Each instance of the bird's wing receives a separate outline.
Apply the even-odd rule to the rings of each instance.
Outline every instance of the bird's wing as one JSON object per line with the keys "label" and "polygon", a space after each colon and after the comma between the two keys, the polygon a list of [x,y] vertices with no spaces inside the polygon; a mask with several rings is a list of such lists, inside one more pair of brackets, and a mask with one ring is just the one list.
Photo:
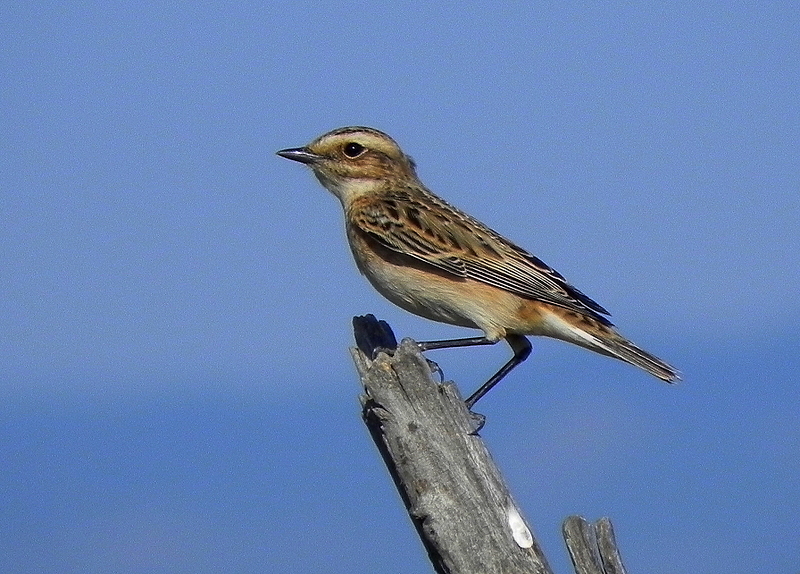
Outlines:
{"label": "bird's wing", "polygon": [[427,263],[458,277],[472,279],[525,297],[581,312],[610,325],[602,315],[608,315],[608,311],[568,283],[559,273],[530,253],[511,242],[470,216],[451,206],[436,196],[410,191],[399,190],[390,193],[356,199],[349,208],[347,214],[349,223],[389,249]]}

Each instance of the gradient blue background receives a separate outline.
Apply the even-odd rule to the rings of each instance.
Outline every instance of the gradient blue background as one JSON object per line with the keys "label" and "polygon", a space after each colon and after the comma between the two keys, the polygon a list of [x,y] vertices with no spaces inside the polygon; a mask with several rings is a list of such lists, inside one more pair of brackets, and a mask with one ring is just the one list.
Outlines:
{"label": "gradient blue background", "polygon": [[[387,131],[417,160],[421,177],[433,190],[537,254],[610,311],[624,334],[681,368],[686,382],[671,388],[626,365],[558,342],[536,340],[533,357],[478,405],[489,421],[483,434],[558,573],[570,572],[559,527],[567,514],[613,518],[626,565],[631,573],[796,572],[800,569],[800,329],[800,10],[797,3],[692,2],[482,3],[453,4],[301,2],[7,3],[0,20],[0,418],[0,570],[7,573],[260,572],[427,572],[431,568],[359,417],[359,389],[349,356],[351,316],[371,312],[391,322],[398,335],[422,340],[475,334],[411,316],[382,300],[356,272],[345,242],[339,205],[304,168],[273,155],[338,126],[363,123]],[[508,348],[490,348],[430,353],[468,393],[508,358]]]}

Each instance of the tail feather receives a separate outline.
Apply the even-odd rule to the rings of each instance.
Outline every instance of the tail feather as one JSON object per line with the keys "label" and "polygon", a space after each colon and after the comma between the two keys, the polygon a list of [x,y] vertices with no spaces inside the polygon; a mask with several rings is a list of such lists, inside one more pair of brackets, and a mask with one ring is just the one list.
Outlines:
{"label": "tail feather", "polygon": [[598,345],[607,352],[608,355],[636,366],[646,371],[656,377],[668,383],[674,383],[680,380],[680,376],[676,369],[660,359],[640,348],[620,335],[616,333],[613,338],[603,338],[598,341]]}
{"label": "tail feather", "polygon": [[680,376],[677,370],[665,362],[640,348],[624,337],[613,327],[586,315],[561,309],[551,308],[551,312],[546,317],[543,330],[536,333],[561,339],[584,347],[599,353],[618,359],[638,367],[666,382],[673,383],[680,380]]}

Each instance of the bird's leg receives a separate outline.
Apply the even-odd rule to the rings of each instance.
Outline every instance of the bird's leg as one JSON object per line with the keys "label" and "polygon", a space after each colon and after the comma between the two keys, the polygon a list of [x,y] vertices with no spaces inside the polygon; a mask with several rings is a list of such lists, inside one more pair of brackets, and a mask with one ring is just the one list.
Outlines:
{"label": "bird's leg", "polygon": [[[528,339],[521,335],[509,334],[505,338],[514,352],[514,356],[464,402],[470,410],[478,400],[482,397],[512,370],[530,355],[532,347]],[[436,349],[449,348],[495,344],[497,341],[482,337],[423,342],[418,343],[420,350],[424,351]]]}
{"label": "bird's leg", "polygon": [[[483,337],[476,337],[472,338],[455,339],[423,342],[418,342],[417,344],[420,351],[448,348],[493,344],[497,342]],[[440,382],[444,382],[444,373],[438,364],[426,358],[430,367],[432,372],[437,372],[440,378]]]}
{"label": "bird's leg", "polygon": [[492,340],[485,337],[473,337],[471,338],[467,338],[443,340],[436,341],[420,342],[417,343],[420,351],[425,351],[437,349],[473,346],[494,344],[498,342],[497,340]]}
{"label": "bird's leg", "polygon": [[530,355],[532,348],[531,344],[525,336],[517,335],[507,335],[506,340],[509,344],[514,352],[514,356],[479,388],[465,401],[467,408],[471,410],[475,403],[487,393],[512,370],[526,359]]}

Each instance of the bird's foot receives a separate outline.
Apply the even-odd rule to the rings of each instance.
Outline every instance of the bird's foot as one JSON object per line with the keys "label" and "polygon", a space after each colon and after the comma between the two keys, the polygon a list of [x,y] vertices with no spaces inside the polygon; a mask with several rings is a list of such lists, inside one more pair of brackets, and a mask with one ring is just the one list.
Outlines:
{"label": "bird's foot", "polygon": [[482,430],[486,422],[486,418],[485,415],[478,413],[472,412],[470,409],[469,414],[472,426],[472,430],[469,434],[476,435]]}
{"label": "bird's foot", "polygon": [[440,384],[444,382],[444,375],[443,371],[439,365],[435,362],[425,357],[432,374],[437,374],[439,377],[439,382]]}

